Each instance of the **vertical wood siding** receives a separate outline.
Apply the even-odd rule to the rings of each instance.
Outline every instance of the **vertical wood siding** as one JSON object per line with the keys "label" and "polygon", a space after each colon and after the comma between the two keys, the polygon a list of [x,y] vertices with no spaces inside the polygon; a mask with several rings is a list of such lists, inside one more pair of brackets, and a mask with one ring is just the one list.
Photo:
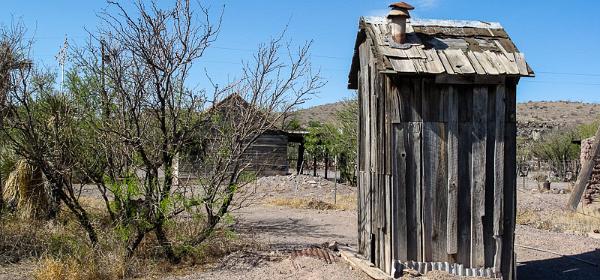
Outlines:
{"label": "vertical wood siding", "polygon": [[467,268],[489,268],[502,273],[503,279],[512,279],[514,272],[514,231],[516,174],[515,170],[516,138],[515,112],[517,79],[507,78],[504,85],[460,85],[436,84],[433,77],[411,77],[389,76],[378,72],[367,40],[359,48],[361,65],[359,73],[359,178],[358,205],[359,252],[387,273],[398,275],[403,263],[409,261],[458,263]]}

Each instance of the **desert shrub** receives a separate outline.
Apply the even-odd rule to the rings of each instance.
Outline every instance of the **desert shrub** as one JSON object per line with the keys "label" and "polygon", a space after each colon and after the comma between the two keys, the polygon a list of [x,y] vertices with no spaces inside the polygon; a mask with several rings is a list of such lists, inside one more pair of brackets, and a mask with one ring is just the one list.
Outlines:
{"label": "desert shrub", "polygon": [[20,160],[15,165],[15,170],[9,174],[4,187],[2,196],[8,207],[13,208],[18,211],[21,217],[26,218],[42,219],[48,217],[49,200],[48,193],[42,172],[39,168],[33,166],[24,160]]}
{"label": "desert shrub", "polygon": [[[172,221],[165,225],[166,234],[170,237],[174,250],[183,261],[178,265],[173,267],[162,253],[158,242],[154,236],[144,239],[133,256],[128,257],[121,234],[115,225],[95,223],[99,233],[98,243],[95,247],[88,244],[85,234],[75,220],[72,213],[62,211],[55,221],[34,221],[21,219],[15,214],[5,215],[0,222],[0,265],[15,263],[26,260],[37,260],[37,266],[31,277],[37,279],[119,279],[155,275],[159,278],[163,273],[198,265],[213,263],[222,257],[239,250],[253,250],[261,248],[259,243],[236,234],[227,227],[218,228],[200,245],[190,245],[187,241],[194,238],[203,228],[203,218],[201,217]],[[91,216],[106,219],[108,215],[101,207],[97,211],[90,211]]]}
{"label": "desert shrub", "polygon": [[547,162],[555,172],[556,176],[560,178],[564,178],[566,174],[566,166],[565,161],[570,160],[575,160],[579,158],[579,147],[571,142],[577,134],[574,130],[564,131],[558,131],[548,134],[540,141],[534,144],[531,152],[539,159]]}

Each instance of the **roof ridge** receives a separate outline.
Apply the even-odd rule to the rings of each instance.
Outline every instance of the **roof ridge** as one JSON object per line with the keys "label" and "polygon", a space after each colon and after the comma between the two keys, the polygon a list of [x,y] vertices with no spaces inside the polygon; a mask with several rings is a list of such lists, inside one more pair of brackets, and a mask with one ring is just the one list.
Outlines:
{"label": "roof ridge", "polygon": [[[489,22],[478,20],[458,20],[438,19],[434,19],[412,18],[407,21],[408,24],[415,26],[428,26],[451,27],[465,27],[482,28],[499,29],[503,29],[502,25],[498,22]],[[387,23],[386,18],[381,16],[366,16],[361,18],[368,23],[381,24]]]}

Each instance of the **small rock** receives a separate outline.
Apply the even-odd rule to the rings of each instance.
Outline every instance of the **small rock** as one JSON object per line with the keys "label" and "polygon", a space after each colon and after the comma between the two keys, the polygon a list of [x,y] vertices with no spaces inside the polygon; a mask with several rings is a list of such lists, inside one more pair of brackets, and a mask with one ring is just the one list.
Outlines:
{"label": "small rock", "polygon": [[403,269],[403,274],[406,276],[417,277],[421,275],[419,272],[413,269]]}

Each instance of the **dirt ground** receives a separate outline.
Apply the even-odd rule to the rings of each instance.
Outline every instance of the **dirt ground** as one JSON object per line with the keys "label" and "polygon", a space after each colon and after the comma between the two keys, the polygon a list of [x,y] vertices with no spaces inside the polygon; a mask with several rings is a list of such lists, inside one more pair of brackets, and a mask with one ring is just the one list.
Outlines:
{"label": "dirt ground", "polygon": [[[324,210],[308,209],[303,205],[279,203],[298,199],[320,201],[327,205],[332,205],[335,192],[339,203],[353,203],[351,198],[355,195],[355,189],[338,183],[336,193],[332,182],[309,176],[279,176],[259,179],[257,183],[249,187],[261,198],[250,206],[234,212],[235,221],[231,226],[243,238],[248,238],[264,245],[261,251],[235,252],[210,267],[199,267],[166,279],[317,279],[371,279],[363,273],[352,268],[338,257],[331,265],[317,258],[302,257],[292,258],[290,253],[335,241],[342,245],[356,246],[357,234],[355,209],[345,207],[340,210]],[[597,279],[600,274],[600,239],[594,238],[593,230],[600,229],[600,219],[569,215],[562,207],[568,199],[569,184],[555,183],[551,192],[539,192],[534,181],[527,179],[524,186],[519,179],[518,188],[518,209],[516,235],[517,276],[521,279]],[[27,279],[34,266],[33,262],[0,268],[0,279]],[[426,279],[451,279],[447,277],[431,275]]]}
{"label": "dirt ground", "polygon": [[[590,237],[584,232],[576,232],[568,224],[562,224],[562,219],[568,219],[562,207],[568,199],[569,193],[559,193],[561,189],[568,189],[569,185],[565,183],[553,183],[554,192],[540,193],[534,181],[527,179],[524,187],[519,180],[518,207],[521,211],[534,213],[541,222],[516,226],[516,236],[517,276],[521,279],[596,279],[600,273],[600,239]],[[356,215],[354,210],[341,211],[331,210],[296,209],[287,207],[258,204],[236,212],[237,222],[234,227],[241,233],[250,235],[267,244],[271,250],[280,253],[332,241],[352,246],[356,245]],[[266,277],[270,279],[369,279],[366,275],[351,269],[342,261],[329,266],[318,260],[303,258],[301,267],[293,267],[291,259],[285,258],[280,262],[265,262],[253,267],[243,267],[241,271],[224,266],[174,279],[260,279]],[[333,183],[307,176],[300,179],[299,189],[296,193],[296,181],[286,177],[260,179],[257,191],[268,194],[264,201],[281,196],[289,198],[299,196],[325,200],[331,203]],[[338,191],[345,195],[353,191],[347,187],[338,185]],[[286,180],[293,183],[285,184]],[[433,279],[438,277],[427,277]]]}

